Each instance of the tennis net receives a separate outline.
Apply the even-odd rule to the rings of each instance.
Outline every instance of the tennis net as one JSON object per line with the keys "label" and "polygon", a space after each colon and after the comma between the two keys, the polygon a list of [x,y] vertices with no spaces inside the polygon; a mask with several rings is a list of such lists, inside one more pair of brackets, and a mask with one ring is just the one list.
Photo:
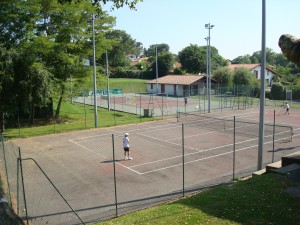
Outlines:
{"label": "tennis net", "polygon": [[[178,121],[184,124],[185,126],[202,129],[208,129],[223,132],[230,132],[242,135],[249,137],[259,137],[259,122],[248,121],[240,118],[236,118],[234,123],[234,117],[230,118],[226,117],[211,117],[206,115],[194,113],[179,113],[178,116]],[[290,126],[264,123],[264,137],[275,137],[278,141],[278,139],[283,140],[281,139],[292,141],[293,132],[293,128]]]}

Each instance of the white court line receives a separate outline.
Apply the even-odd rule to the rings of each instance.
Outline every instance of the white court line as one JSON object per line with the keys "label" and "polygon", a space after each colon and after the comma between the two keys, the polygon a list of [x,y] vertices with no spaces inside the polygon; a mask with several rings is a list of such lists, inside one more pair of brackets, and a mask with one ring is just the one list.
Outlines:
{"label": "white court line", "polygon": [[[88,151],[93,153],[107,160],[112,160],[108,158],[107,157],[100,154],[99,153],[92,150],[84,146],[72,141],[73,140],[68,140],[72,143],[78,146],[83,148]],[[122,164],[117,162],[114,162],[117,164],[127,169],[140,175],[141,175],[141,173]]]}
{"label": "white court line", "polygon": [[[220,154],[207,157],[191,161],[183,163],[186,164],[187,164],[195,162],[202,161],[208,159],[214,158],[228,154],[232,154],[233,152],[234,151],[231,151],[223,153]],[[178,164],[176,164],[171,166],[165,167],[164,167],[157,169],[141,173],[141,175],[147,174],[159,171],[164,170],[175,167],[180,166],[182,166],[182,163]],[[259,145],[255,145],[251,146],[239,149],[234,152],[237,152],[246,150],[250,148],[256,147]],[[264,144],[272,143],[274,141],[268,141],[270,142],[265,142]],[[277,139],[276,141],[283,140],[281,139]]]}
{"label": "white court line", "polygon": [[[186,156],[193,155],[197,154],[210,151],[216,150],[222,148],[228,147],[234,145],[232,144],[228,144],[226,145],[222,145],[217,147],[205,149],[204,150],[198,149],[194,149],[199,151],[186,154],[183,155]],[[159,162],[165,161],[178,158],[182,158],[182,155],[177,155],[179,156],[175,156],[163,159],[153,161],[145,163],[138,164],[130,167],[131,168],[139,166],[142,166],[152,164]],[[249,139],[245,141],[241,141],[236,143],[237,144],[242,144],[250,141],[254,141],[258,139],[259,138],[252,138],[254,139]],[[188,148],[190,147],[186,147],[184,148]]]}
{"label": "white court line", "polygon": [[[195,152],[184,155],[187,156],[213,150],[219,149],[225,147],[231,146],[233,145],[232,143],[230,144],[224,145],[208,149],[202,150],[196,148],[190,147],[185,147],[185,149],[197,150]],[[183,146],[180,144],[178,144],[170,141],[175,140],[177,140],[178,139],[173,139],[165,140],[157,138],[152,137],[147,135],[141,134],[139,134],[139,135],[156,140],[170,144],[172,144],[178,146]],[[173,159],[180,157],[182,157],[182,155],[178,155],[180,156],[176,156],[163,159],[137,165],[131,166],[131,168],[143,165],[147,165],[156,163],[158,162],[165,161]],[[257,140],[259,139],[257,138],[251,138],[253,139],[249,139],[235,143],[236,145]],[[219,132],[220,131],[211,131],[213,132],[208,132],[197,135],[186,136],[186,138],[188,138],[196,136],[205,135],[207,134]],[[272,134],[268,135],[263,136],[266,138],[271,137],[274,135]],[[243,128],[248,126],[242,126],[240,127],[236,127],[239,128]],[[233,130],[233,128],[231,128],[227,130]],[[281,140],[281,139],[278,139],[274,141]],[[281,132],[281,133],[285,133],[286,132]],[[282,139],[287,139],[285,138],[287,137],[283,138]],[[281,134],[280,133],[276,133],[279,134]]]}
{"label": "white court line", "polygon": [[[132,133],[130,132],[136,133],[138,131],[144,131],[145,129],[145,134],[149,129],[153,129],[150,131],[160,130],[155,128],[173,127],[179,126],[179,124],[175,123],[173,124],[162,125],[156,126],[150,126],[137,129],[129,130],[128,130],[125,132]],[[96,138],[109,135],[113,135],[111,134],[100,134],[98,135],[88,136],[86,137],[71,139],[73,141],[80,139],[88,139],[83,141],[78,141],[77,143],[87,142],[96,140]],[[114,130],[110,128],[106,128],[107,130],[111,130],[113,132],[118,134],[118,136],[122,136],[124,132],[125,131],[119,132]]]}

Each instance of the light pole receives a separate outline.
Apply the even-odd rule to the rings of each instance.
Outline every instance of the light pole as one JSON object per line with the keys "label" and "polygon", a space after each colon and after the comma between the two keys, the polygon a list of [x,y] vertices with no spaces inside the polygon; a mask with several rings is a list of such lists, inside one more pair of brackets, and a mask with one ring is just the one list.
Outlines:
{"label": "light pole", "polygon": [[257,169],[260,170],[263,168],[263,163],[264,143],[264,126],[265,102],[265,81],[266,61],[266,0],[262,0],[262,40],[261,61],[261,69],[260,90],[260,104],[259,125],[259,133],[258,154],[258,162]]}
{"label": "light pole", "polygon": [[98,121],[97,104],[97,93],[96,76],[96,64],[95,47],[95,37],[94,24],[95,16],[93,12],[92,17],[92,32],[93,50],[93,69],[94,87],[94,110],[95,124],[95,128],[99,127],[98,126]]}
{"label": "light pole", "polygon": [[210,36],[210,31],[214,26],[209,23],[207,24],[205,24],[205,28],[209,30],[208,43],[208,81],[209,85],[208,90],[209,88],[208,93],[208,113],[210,113],[211,94],[211,56],[210,39],[211,39]]}
{"label": "light pole", "polygon": [[[209,62],[208,51],[209,53],[208,48],[209,50],[208,46],[208,42],[209,38],[208,37],[206,38],[205,39],[207,43],[206,59],[206,96],[208,99],[209,93],[209,81],[208,77],[209,71]],[[205,109],[204,112],[205,114]]]}

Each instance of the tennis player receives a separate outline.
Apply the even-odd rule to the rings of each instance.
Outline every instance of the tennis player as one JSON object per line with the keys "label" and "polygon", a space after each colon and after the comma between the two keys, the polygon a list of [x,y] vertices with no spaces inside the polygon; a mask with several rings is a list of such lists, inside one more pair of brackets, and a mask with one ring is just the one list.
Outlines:
{"label": "tennis player", "polygon": [[130,141],[128,136],[130,135],[127,133],[125,133],[123,140],[124,157],[124,160],[130,160],[134,159],[130,157],[130,147],[129,145]]}
{"label": "tennis player", "polygon": [[286,104],[284,108],[286,108],[286,111],[284,115],[286,115],[288,113],[289,115],[289,105],[287,101]]}

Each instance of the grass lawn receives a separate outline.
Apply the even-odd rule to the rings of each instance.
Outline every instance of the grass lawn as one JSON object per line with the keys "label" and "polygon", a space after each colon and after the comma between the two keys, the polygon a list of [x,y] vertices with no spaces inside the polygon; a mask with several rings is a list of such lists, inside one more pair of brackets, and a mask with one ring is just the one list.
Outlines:
{"label": "grass lawn", "polygon": [[202,224],[247,224],[251,225],[262,224],[282,225],[286,224],[293,225],[300,225],[300,198],[289,194],[285,191],[287,187],[296,185],[283,176],[272,174],[266,174],[243,181],[239,181],[235,183],[223,185],[207,190],[195,195],[184,198],[174,202],[135,212],[105,222],[97,223],[97,225],[128,224]]}
{"label": "grass lawn", "polygon": [[[118,78],[114,78],[109,80],[109,85],[110,89],[122,89],[123,93],[145,93],[146,91],[146,82],[149,80],[135,79]],[[107,87],[107,83],[105,79],[100,85],[100,89],[106,89]]]}
{"label": "grass lawn", "polygon": [[[72,103],[68,101],[64,101],[61,107],[60,118],[60,122],[58,123],[51,119],[48,121],[35,121],[35,124],[32,126],[27,125],[21,121],[20,123],[21,125],[19,129],[18,126],[11,128],[6,128],[5,133],[5,138],[24,138],[33,136],[44,135],[55,133],[59,133],[78,130],[90,129],[95,127],[94,112],[94,108],[95,107],[76,103]],[[111,126],[129,124],[143,122],[147,121],[154,120],[154,118],[140,118],[140,116],[132,114],[115,111],[109,111],[102,108],[98,108],[98,127],[107,127]]]}

